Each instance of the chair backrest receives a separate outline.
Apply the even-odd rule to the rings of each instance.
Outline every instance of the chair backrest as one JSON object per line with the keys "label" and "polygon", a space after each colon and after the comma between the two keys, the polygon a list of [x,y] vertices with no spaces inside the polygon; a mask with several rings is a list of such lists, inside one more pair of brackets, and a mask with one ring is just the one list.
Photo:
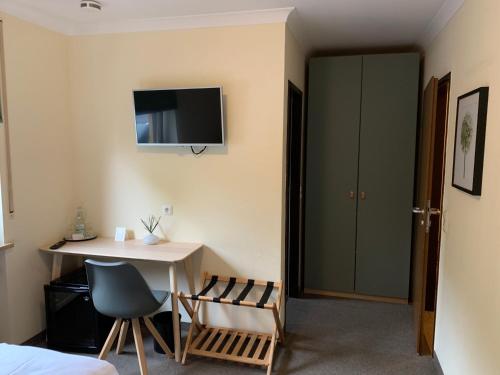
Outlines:
{"label": "chair backrest", "polygon": [[155,298],[145,280],[136,268],[132,265],[126,262],[102,262],[91,260],[85,260],[85,264],[86,268],[90,291],[95,308],[101,313],[105,315],[117,318],[135,318],[151,314],[159,308],[160,304]]}

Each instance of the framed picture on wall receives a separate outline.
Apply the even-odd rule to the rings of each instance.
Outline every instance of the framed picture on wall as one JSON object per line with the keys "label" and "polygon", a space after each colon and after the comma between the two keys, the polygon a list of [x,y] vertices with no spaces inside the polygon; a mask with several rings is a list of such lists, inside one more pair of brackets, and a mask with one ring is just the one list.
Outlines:
{"label": "framed picture on wall", "polygon": [[485,138],[487,114],[488,98],[488,87],[481,87],[457,98],[457,112],[455,134],[454,159],[452,185],[457,188],[472,195],[481,196]]}

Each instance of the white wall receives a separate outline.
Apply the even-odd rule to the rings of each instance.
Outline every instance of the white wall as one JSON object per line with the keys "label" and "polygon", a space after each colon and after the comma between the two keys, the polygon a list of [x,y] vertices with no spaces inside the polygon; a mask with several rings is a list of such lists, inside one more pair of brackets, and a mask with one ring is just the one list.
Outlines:
{"label": "white wall", "polygon": [[[435,349],[445,374],[471,374],[492,375],[500,373],[500,236],[500,194],[500,126],[500,98],[498,92],[500,81],[500,50],[498,41],[500,4],[497,0],[469,0],[425,51],[425,85],[432,75],[439,78],[451,71],[451,90],[447,148],[444,213],[445,221],[441,253]],[[457,97],[480,86],[490,86],[490,91],[486,137],[482,197],[476,198],[451,187]]]}
{"label": "white wall", "polygon": [[[16,214],[12,217],[4,215],[6,238],[15,242],[16,247],[0,254],[0,277],[6,287],[0,295],[6,316],[1,325],[0,339],[20,343],[44,328],[43,284],[49,280],[50,258],[39,253],[38,246],[56,241],[68,228],[77,205],[83,204],[94,230],[102,236],[112,236],[117,225],[133,229],[138,239],[145,234],[138,219],[152,213],[159,214],[161,204],[168,202],[174,205],[174,216],[162,218],[161,231],[165,238],[176,241],[198,241],[207,244],[203,254],[195,260],[195,270],[273,280],[280,279],[283,244],[282,232],[284,120],[285,25],[281,24],[76,37],[63,36],[3,14],[12,155],[13,182]],[[135,145],[132,90],[138,88],[205,86],[223,85],[227,142],[226,147],[210,148],[201,157],[195,157],[187,150],[176,148],[140,148]],[[168,287],[166,268],[160,265],[139,264],[153,286]],[[263,316],[251,317],[247,314],[241,321],[242,326],[254,326]],[[228,320],[233,312],[230,308],[218,315],[219,321]]]}
{"label": "white wall", "polygon": [[[73,209],[73,174],[72,141],[70,136],[68,102],[68,41],[66,37],[6,15],[0,15],[3,20],[8,111],[9,117],[15,213],[12,217],[4,211],[4,221],[6,240],[15,242],[15,248],[4,251],[0,254],[0,277],[4,290],[0,295],[4,316],[0,324],[0,340],[21,342],[41,331],[44,325],[43,285],[49,280],[50,258],[41,254],[37,248],[43,244],[54,242],[61,237],[68,225]],[[5,145],[1,143],[0,155],[5,156]]]}
{"label": "white wall", "polygon": [[[14,217],[5,217],[5,231],[9,240],[15,241],[17,247],[3,254],[0,263],[1,276],[7,280],[7,296],[1,296],[8,304],[8,318],[2,326],[3,339],[19,343],[40,331],[44,325],[43,284],[49,280],[50,260],[36,250],[40,245],[54,241],[67,230],[77,204],[83,204],[95,230],[102,236],[112,236],[116,226],[127,226],[140,238],[145,234],[138,219],[151,213],[159,214],[161,204],[168,202],[174,204],[174,216],[163,218],[161,232],[167,239],[178,241],[199,241],[207,244],[203,255],[195,260],[196,270],[274,280],[280,278],[282,253],[282,213],[283,102],[285,24],[77,37],[66,37],[5,15],[5,43],[16,213]],[[220,85],[224,87],[224,96],[227,145],[222,148],[211,148],[200,157],[195,157],[186,150],[169,148],[141,149],[135,145],[131,91],[136,88]],[[167,287],[166,268],[160,265],[139,264],[154,286]],[[246,316],[241,325],[253,327],[256,319]],[[218,317],[228,320],[231,309]]]}

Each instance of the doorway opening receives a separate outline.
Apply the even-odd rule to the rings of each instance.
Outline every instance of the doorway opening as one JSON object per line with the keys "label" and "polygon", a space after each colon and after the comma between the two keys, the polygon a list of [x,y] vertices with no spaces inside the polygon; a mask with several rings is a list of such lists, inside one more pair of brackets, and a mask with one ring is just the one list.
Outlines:
{"label": "doorway opening", "polygon": [[303,273],[304,255],[303,249],[304,235],[304,202],[303,195],[304,173],[304,136],[303,105],[303,93],[290,80],[288,83],[288,102],[287,139],[286,162],[286,205],[285,228],[285,293],[286,297],[299,297],[303,295],[304,281]]}
{"label": "doorway opening", "polygon": [[421,130],[417,184],[417,207],[413,210],[417,215],[414,226],[413,265],[413,296],[415,323],[417,338],[417,352],[422,355],[433,355],[434,349],[434,339],[439,271],[440,248],[442,221],[442,208],[444,189],[444,181],[446,154],[446,144],[451,73],[438,80],[433,77],[424,91],[423,121]]}

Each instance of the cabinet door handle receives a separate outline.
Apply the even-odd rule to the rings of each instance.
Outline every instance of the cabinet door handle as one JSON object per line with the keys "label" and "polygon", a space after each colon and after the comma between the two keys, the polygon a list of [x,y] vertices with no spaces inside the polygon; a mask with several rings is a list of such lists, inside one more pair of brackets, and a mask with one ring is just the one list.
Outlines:
{"label": "cabinet door handle", "polygon": [[360,194],[360,198],[361,200],[365,200],[366,198],[366,192],[362,191]]}
{"label": "cabinet door handle", "polygon": [[354,191],[350,191],[349,194],[349,199],[354,200],[355,196],[355,195]]}

